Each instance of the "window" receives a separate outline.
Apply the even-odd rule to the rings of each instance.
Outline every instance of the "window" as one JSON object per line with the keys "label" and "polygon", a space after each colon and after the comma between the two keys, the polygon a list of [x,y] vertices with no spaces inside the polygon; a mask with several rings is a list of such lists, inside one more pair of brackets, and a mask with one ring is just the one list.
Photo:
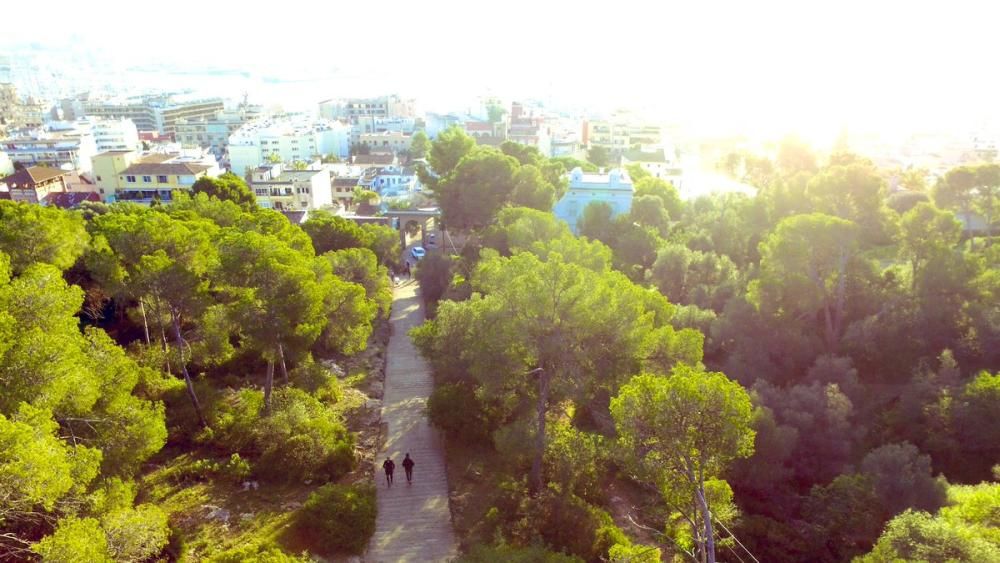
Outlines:
{"label": "window", "polygon": [[143,182],[146,183],[151,183],[152,181],[152,180],[151,176],[143,176]]}
{"label": "window", "polygon": [[130,183],[135,183],[136,181],[136,176],[132,175],[130,175],[125,177],[127,182]]}
{"label": "window", "polygon": [[167,183],[168,181],[168,176],[164,175],[158,175],[157,178],[157,182],[160,183]]}
{"label": "window", "polygon": [[101,175],[100,177],[99,175],[95,177],[98,182],[102,181]]}

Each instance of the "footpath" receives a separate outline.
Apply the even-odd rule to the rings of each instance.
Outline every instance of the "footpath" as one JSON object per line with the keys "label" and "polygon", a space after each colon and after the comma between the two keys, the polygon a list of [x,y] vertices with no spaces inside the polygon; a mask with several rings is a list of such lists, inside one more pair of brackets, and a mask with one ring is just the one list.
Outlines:
{"label": "footpath", "polygon": [[[432,427],[426,417],[425,406],[433,387],[430,370],[415,348],[408,335],[410,329],[422,323],[424,319],[423,308],[416,281],[409,281],[394,289],[390,321],[392,331],[387,350],[382,415],[382,421],[387,424],[387,438],[376,460],[375,474],[378,512],[375,532],[369,544],[365,561],[374,563],[446,561],[457,556],[457,545],[450,517],[444,446],[438,431]],[[388,455],[396,464],[394,484],[390,487],[386,486],[382,463]],[[402,462],[407,451],[415,462],[412,484],[407,484]]]}

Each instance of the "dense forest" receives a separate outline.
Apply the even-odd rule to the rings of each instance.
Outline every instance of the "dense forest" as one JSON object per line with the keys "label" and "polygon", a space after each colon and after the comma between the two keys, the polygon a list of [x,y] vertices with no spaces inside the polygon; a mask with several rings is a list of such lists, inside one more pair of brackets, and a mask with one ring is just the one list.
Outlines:
{"label": "dense forest", "polygon": [[[319,358],[345,358],[364,350],[392,302],[387,269],[400,253],[397,233],[386,226],[360,226],[335,216],[317,212],[301,229],[277,212],[258,208],[243,180],[228,175],[198,182],[191,198],[183,195],[169,206],[88,204],[77,212],[0,200],[0,458],[0,560],[92,561],[203,560],[309,560],[289,553],[359,552],[374,528],[374,495],[367,466],[357,470],[356,433],[346,425],[351,382],[335,376]],[[304,483],[310,485],[288,521],[266,522],[273,500],[262,493],[262,513],[242,524],[252,527],[259,520],[282,533],[229,543],[191,529],[202,504],[216,502],[222,492],[237,497],[240,484],[294,499]],[[227,526],[212,522],[205,528],[223,534]],[[186,494],[192,510],[177,509]]]}
{"label": "dense forest", "polygon": [[[958,218],[977,213],[991,221],[1000,203],[1000,165],[958,167],[929,187],[920,171],[886,171],[858,155],[839,153],[821,159],[793,138],[781,144],[773,159],[751,154],[730,154],[719,167],[758,188],[755,197],[730,192],[683,202],[675,188],[634,165],[628,169],[636,187],[630,213],[618,216],[603,202],[586,207],[576,238],[549,210],[567,186],[546,171],[561,165],[595,168],[587,162],[544,158],[530,148],[506,144],[494,150],[451,130],[431,144],[429,183],[440,201],[445,225],[468,236],[452,256],[431,255],[417,273],[436,317],[413,333],[439,384],[429,403],[432,419],[449,435],[455,520],[471,560],[608,559],[619,561],[687,560],[760,561],[1000,561],[1000,419],[1000,249],[986,233],[965,232]],[[905,189],[889,190],[891,178]]]}
{"label": "dense forest", "polygon": [[[484,147],[455,128],[431,142],[422,179],[438,202],[449,234],[447,252],[430,252],[415,271],[432,319],[411,333],[437,380],[427,411],[447,437],[453,520],[467,561],[852,561],[1000,561],[1000,248],[988,234],[964,231],[958,217],[995,217],[1000,196],[1000,165],[955,168],[931,187],[917,174],[903,174],[905,190],[889,191],[889,172],[859,156],[840,152],[821,159],[796,142],[783,143],[774,159],[735,153],[723,161],[724,170],[759,189],[756,195],[722,194],[684,201],[670,184],[630,167],[635,193],[630,213],[615,217],[605,204],[586,207],[577,237],[550,210],[567,188],[565,170],[595,165],[568,158],[549,159],[520,144]],[[397,232],[317,212],[300,228],[275,211],[259,209],[244,182],[230,175],[201,183],[169,205],[92,204],[73,212],[0,200],[0,526],[0,560],[133,561],[185,559],[288,561],[362,550],[375,525],[370,468],[358,468],[358,429],[350,425],[351,380],[335,376],[324,361],[362,354],[392,303],[388,272],[400,255]],[[212,553],[185,533],[185,514],[173,511],[161,489],[194,482],[310,487],[281,530]]]}

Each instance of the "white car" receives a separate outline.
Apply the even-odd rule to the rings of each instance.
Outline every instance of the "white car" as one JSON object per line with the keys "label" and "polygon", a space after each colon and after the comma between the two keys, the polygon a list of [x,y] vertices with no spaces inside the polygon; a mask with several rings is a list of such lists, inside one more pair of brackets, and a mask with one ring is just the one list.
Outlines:
{"label": "white car", "polygon": [[418,260],[422,258],[426,255],[425,249],[420,246],[416,246],[411,249],[410,253],[412,257]]}

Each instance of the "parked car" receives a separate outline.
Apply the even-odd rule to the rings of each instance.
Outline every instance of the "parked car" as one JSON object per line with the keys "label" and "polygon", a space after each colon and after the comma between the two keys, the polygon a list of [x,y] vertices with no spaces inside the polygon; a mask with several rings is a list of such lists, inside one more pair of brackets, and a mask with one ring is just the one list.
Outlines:
{"label": "parked car", "polygon": [[424,257],[426,253],[424,247],[416,246],[411,249],[410,253],[412,257],[418,260]]}

